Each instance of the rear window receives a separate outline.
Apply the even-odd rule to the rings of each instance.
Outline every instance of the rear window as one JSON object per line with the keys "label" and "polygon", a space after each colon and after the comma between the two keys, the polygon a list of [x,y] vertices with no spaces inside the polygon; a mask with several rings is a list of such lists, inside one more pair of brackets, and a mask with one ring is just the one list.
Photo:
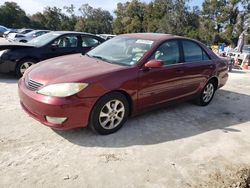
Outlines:
{"label": "rear window", "polygon": [[197,44],[195,42],[189,41],[183,41],[182,44],[183,44],[184,56],[185,62],[194,62],[199,61],[208,60],[210,59],[203,49]]}

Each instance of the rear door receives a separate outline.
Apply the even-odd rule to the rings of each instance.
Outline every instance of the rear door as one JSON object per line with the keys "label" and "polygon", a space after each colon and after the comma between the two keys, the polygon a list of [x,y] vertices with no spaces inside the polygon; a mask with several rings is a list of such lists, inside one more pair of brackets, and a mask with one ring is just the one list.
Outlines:
{"label": "rear door", "polygon": [[165,66],[158,68],[153,68],[148,70],[142,69],[139,73],[139,82],[140,88],[138,94],[138,104],[139,108],[143,108],[148,107],[171,100],[180,98],[183,94],[182,89],[182,82],[183,80],[185,67],[181,61],[181,58],[179,42],[178,40],[165,41],[155,52],[154,52],[149,60],[153,59],[162,60]]}
{"label": "rear door", "polygon": [[191,95],[196,93],[201,89],[212,74],[215,69],[215,64],[210,58],[208,55],[199,44],[193,41],[189,40],[182,40],[182,45],[184,60],[185,67],[185,72],[183,82],[183,93],[185,93],[185,95]]}

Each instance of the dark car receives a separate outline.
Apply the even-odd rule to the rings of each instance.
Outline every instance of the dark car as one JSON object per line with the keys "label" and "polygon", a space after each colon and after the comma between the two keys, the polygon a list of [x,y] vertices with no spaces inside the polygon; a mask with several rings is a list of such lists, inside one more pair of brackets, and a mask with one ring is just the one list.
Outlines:
{"label": "dark car", "polygon": [[60,129],[66,129],[89,126],[95,131],[101,134],[110,134],[120,129],[129,116],[161,104],[176,100],[184,100],[195,99],[198,104],[204,106],[210,103],[216,90],[225,85],[228,78],[228,70],[227,63],[216,55],[204,45],[197,41],[182,37],[164,34],[147,34],[127,34],[115,37],[100,45],[89,52],[85,55],[73,55],[56,58],[38,64],[31,67],[19,81],[19,94],[22,107],[29,115],[46,125],[53,128]]}
{"label": "dark car", "polygon": [[51,32],[46,34],[45,34],[32,40],[27,43],[12,43],[0,44],[0,72],[3,73],[15,72],[17,76],[21,77],[26,70],[32,65],[38,62],[46,59],[53,58],[59,56],[78,53],[84,53],[88,52],[92,48],[98,45],[105,40],[92,34],[76,32]]}

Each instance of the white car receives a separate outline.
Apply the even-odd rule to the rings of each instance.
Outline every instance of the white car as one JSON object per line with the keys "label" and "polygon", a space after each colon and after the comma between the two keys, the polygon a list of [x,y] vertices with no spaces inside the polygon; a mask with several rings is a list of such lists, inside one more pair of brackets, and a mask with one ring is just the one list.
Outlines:
{"label": "white car", "polygon": [[103,39],[108,40],[116,36],[117,35],[109,34],[99,34],[98,36],[102,37]]}
{"label": "white car", "polygon": [[9,34],[7,40],[11,42],[13,41],[16,42],[23,42],[25,43],[31,40],[32,40],[32,39],[47,33],[51,31],[48,30],[35,30],[26,34],[12,33]]}

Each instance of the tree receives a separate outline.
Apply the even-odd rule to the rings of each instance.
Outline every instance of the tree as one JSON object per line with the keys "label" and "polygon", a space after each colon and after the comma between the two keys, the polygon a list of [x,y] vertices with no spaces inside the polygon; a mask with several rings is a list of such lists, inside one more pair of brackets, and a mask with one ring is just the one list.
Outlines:
{"label": "tree", "polygon": [[75,30],[79,32],[82,31],[84,31],[84,28],[86,28],[85,25],[85,19],[81,17],[80,17],[76,19],[78,20],[77,21],[75,25]]}
{"label": "tree", "polygon": [[63,15],[62,18],[62,30],[74,30],[75,28],[75,26],[77,22],[77,16],[75,14],[75,7],[72,3],[70,6],[64,6],[64,10],[66,10],[66,13],[69,15]]}
{"label": "tree", "polygon": [[196,6],[192,8],[192,11],[188,11],[186,17],[187,17],[186,19],[187,25],[184,30],[184,35],[188,37],[196,39],[201,40],[201,36],[199,35],[200,31],[199,28],[201,28],[200,17],[200,11],[198,6]]}
{"label": "tree", "polygon": [[45,27],[52,30],[60,30],[63,28],[61,27],[63,14],[61,13],[61,9],[60,9],[56,7],[46,7],[43,13],[44,16],[46,21],[45,22]]}
{"label": "tree", "polygon": [[213,23],[215,28],[218,33],[222,31],[223,24],[224,20],[225,22],[223,14],[224,7],[225,7],[227,3],[226,0],[205,0],[202,5],[202,15],[204,18],[212,20],[212,24]]}
{"label": "tree", "polygon": [[26,27],[28,24],[29,26],[29,19],[26,14],[25,11],[20,8],[17,4],[18,3],[12,2],[6,2],[1,6],[0,7],[0,24],[4,25],[7,27],[13,28],[17,28]]}
{"label": "tree", "polygon": [[141,2],[137,0],[132,0],[131,2],[127,2],[123,4],[119,3],[117,6],[117,10],[116,8],[115,13],[117,17],[115,21],[113,26],[114,28],[114,32],[117,34],[124,33],[139,32],[143,32],[145,31],[144,22],[145,18],[145,14],[146,4]]}
{"label": "tree", "polygon": [[124,4],[120,3],[117,4],[117,8],[114,13],[116,14],[116,18],[113,23],[113,30],[115,34],[118,34],[125,33],[125,25],[124,20],[126,19],[124,19],[126,7],[129,2],[128,2]]}
{"label": "tree", "polygon": [[30,26],[33,28],[42,29],[48,29],[45,27],[46,23],[46,19],[44,15],[42,13],[38,12],[39,13],[33,14],[30,18],[31,22]]}
{"label": "tree", "polygon": [[[205,43],[211,45],[211,44],[224,42],[228,44],[236,44],[240,34],[244,31],[250,30],[250,5],[249,0],[204,0],[200,11],[198,7],[188,7],[189,0],[156,0],[146,3],[141,0],[132,0],[124,3],[118,3],[115,12],[115,18],[107,11],[100,8],[94,8],[87,4],[83,4],[78,10],[74,5],[65,6],[62,10],[56,7],[46,7],[44,11],[29,16],[15,3],[11,2],[7,2],[0,6],[0,24],[10,27],[30,27],[36,29],[63,30],[70,30],[83,31],[91,33],[114,33],[116,34],[138,32],[150,32],[167,33],[185,36],[200,40]],[[248,35],[247,39],[250,40]]]}
{"label": "tree", "polygon": [[92,7],[87,4],[83,4],[79,9],[80,13],[81,11],[82,16],[78,18],[79,20],[79,22],[77,22],[78,26],[77,26],[80,30],[79,25],[84,25],[83,26],[82,31],[98,34],[96,33],[112,33],[112,24],[113,18],[111,14],[107,11],[100,9],[102,8],[97,8],[97,9]]}

